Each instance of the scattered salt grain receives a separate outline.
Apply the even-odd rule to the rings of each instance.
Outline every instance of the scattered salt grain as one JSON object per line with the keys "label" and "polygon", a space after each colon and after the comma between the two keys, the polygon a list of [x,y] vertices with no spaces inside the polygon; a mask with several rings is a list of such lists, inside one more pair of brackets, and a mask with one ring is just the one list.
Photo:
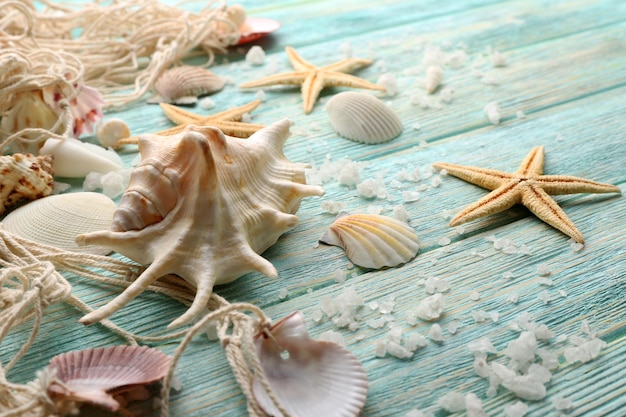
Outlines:
{"label": "scattered salt grain", "polygon": [[468,393],[465,397],[465,402],[467,413],[467,417],[487,417],[487,415],[484,411],[482,407],[482,402],[476,395],[472,393]]}
{"label": "scattered salt grain", "polygon": [[265,61],[265,57],[266,55],[264,50],[258,45],[253,45],[246,54],[245,57],[246,62],[252,65],[258,66],[263,64]]}
{"label": "scattered salt grain", "polygon": [[436,188],[440,186],[442,181],[440,176],[436,176],[432,178],[431,183],[432,187]]}
{"label": "scattered salt grain", "polygon": [[570,247],[573,252],[577,252],[581,251],[584,247],[584,244],[579,243],[575,241],[572,239],[571,238],[568,242],[568,243]]}
{"label": "scattered salt grain", "polygon": [[556,369],[559,365],[559,361],[557,355],[545,349],[539,348],[535,352],[542,360],[542,366],[549,370]]}
{"label": "scattered salt grain", "polygon": [[498,78],[490,74],[486,74],[481,77],[481,82],[486,85],[498,85],[500,82]]}
{"label": "scattered salt grain", "polygon": [[379,306],[378,302],[374,301],[371,302],[367,304],[368,308],[373,311],[377,310],[379,307]]}
{"label": "scattered salt grain", "polygon": [[484,111],[488,119],[492,124],[496,125],[500,123],[501,116],[500,109],[500,108],[497,102],[492,102],[488,104],[484,107]]}
{"label": "scattered salt grain", "polygon": [[323,200],[320,206],[323,211],[333,214],[336,214],[344,210],[347,206],[347,204],[343,202],[333,201],[329,200],[325,200],[324,202]]}
{"label": "scattered salt grain", "polygon": [[[250,114],[248,113],[243,113],[241,117],[241,122],[244,123],[251,123],[252,120]],[[292,128],[291,132],[295,134],[296,131],[295,128]]]}
{"label": "scattered salt grain", "polygon": [[199,101],[199,105],[202,109],[207,110],[214,108],[216,104],[215,103],[213,99],[209,97],[204,97]]}
{"label": "scattered salt grain", "polygon": [[434,417],[434,414],[430,412],[420,410],[416,408],[414,408],[407,412],[403,417]]}
{"label": "scattered salt grain", "polygon": [[383,206],[379,205],[371,205],[373,204],[369,205],[368,206],[366,211],[368,215],[369,214],[380,215],[383,211],[384,210]]}
{"label": "scattered salt grain", "polygon": [[498,322],[499,318],[499,312],[494,310],[495,311],[490,311],[489,314],[490,317],[493,323]]}
{"label": "scattered salt grain", "polygon": [[404,222],[408,222],[409,215],[407,211],[403,205],[397,205],[392,207],[392,215],[397,219]]}
{"label": "scattered salt grain", "polygon": [[394,75],[390,73],[386,73],[381,75],[380,75],[377,81],[377,85],[381,86],[385,88],[387,96],[395,96],[398,91],[398,86],[397,81]]}
{"label": "scattered salt grain", "polygon": [[538,299],[541,300],[546,306],[550,301],[551,303],[552,299],[549,293],[545,290],[539,294]]}
{"label": "scattered salt grain", "polygon": [[516,117],[519,119],[525,119],[527,117],[525,113],[521,110],[517,110],[516,113]]}
{"label": "scattered salt grain", "polygon": [[581,331],[592,339],[596,337],[596,333],[591,327],[587,319],[583,319],[581,323]]}
{"label": "scattered salt grain", "polygon": [[419,200],[420,196],[420,193],[416,191],[403,191],[402,194],[402,198],[404,202],[413,202]]}
{"label": "scattered salt grain", "polygon": [[440,246],[446,246],[450,244],[451,243],[451,239],[447,237],[444,236],[444,237],[439,238],[437,242]]}
{"label": "scattered salt grain", "polygon": [[441,100],[445,102],[446,103],[450,103],[452,100],[454,94],[454,90],[450,87],[446,87],[441,90],[440,94]]}
{"label": "scattered salt grain", "polygon": [[101,185],[103,194],[104,194],[112,199],[114,199],[122,194],[126,190],[127,186],[127,181],[122,173],[116,171],[114,172],[109,172],[101,176]]}
{"label": "scattered salt grain", "polygon": [[445,394],[438,399],[438,405],[445,410],[451,413],[454,413],[466,410],[466,404],[464,395],[455,391],[452,391]]}
{"label": "scattered salt grain", "polygon": [[281,288],[279,291],[278,296],[280,300],[286,299],[288,295],[288,290],[285,288]]}
{"label": "scattered salt grain", "polygon": [[558,292],[560,296],[565,298],[568,295],[566,291],[561,289],[562,290],[558,290]]}
{"label": "scattered salt grain", "polygon": [[413,352],[409,350],[397,343],[392,341],[386,341],[386,352],[392,356],[401,359],[408,359],[413,356]]}
{"label": "scattered salt grain", "polygon": [[341,333],[332,330],[328,330],[326,331],[321,333],[317,338],[318,341],[325,341],[334,343],[340,346],[346,346],[345,341]]}
{"label": "scattered salt grain", "polygon": [[367,179],[357,184],[357,190],[360,195],[366,198],[372,198],[376,197],[377,193],[377,187],[376,182],[372,179]]}
{"label": "scattered salt grain", "polygon": [[492,51],[490,55],[491,55],[491,61],[493,66],[496,67],[502,67],[506,65],[506,56],[503,54],[497,51]]}
{"label": "scattered salt grain", "polygon": [[457,69],[463,67],[469,59],[467,52],[462,49],[458,49],[445,55],[444,59],[446,66],[453,69]]}
{"label": "scattered salt grain", "polygon": [[408,350],[412,352],[416,351],[419,348],[425,347],[427,343],[426,338],[421,334],[417,332],[410,332],[406,337],[404,343],[404,347]]}
{"label": "scattered salt grain", "polygon": [[560,410],[568,410],[573,408],[573,402],[569,399],[560,396],[552,399],[552,403],[555,409]]}
{"label": "scattered salt grain", "polygon": [[529,406],[520,401],[510,404],[506,404],[504,407],[504,411],[507,417],[523,417],[528,411]]}
{"label": "scattered salt grain", "polygon": [[460,322],[457,320],[452,320],[447,326],[447,328],[446,328],[449,333],[453,335],[457,333],[459,328],[460,328]]}
{"label": "scattered salt grain", "polygon": [[322,320],[323,316],[323,312],[320,310],[314,310],[311,317],[314,322],[318,323]]}
{"label": "scattered salt grain", "polygon": [[533,332],[525,331],[518,336],[518,338],[510,342],[507,347],[503,352],[506,356],[521,363],[527,363],[534,359],[534,352],[537,347],[537,340]]}
{"label": "scattered salt grain", "polygon": [[386,356],[387,350],[387,342],[384,340],[377,340],[375,344],[375,353],[376,357],[382,358]]}
{"label": "scattered salt grain", "polygon": [[346,271],[340,269],[336,269],[334,272],[334,279],[337,283],[341,283],[345,282],[347,274]]}
{"label": "scattered salt grain", "polygon": [[381,328],[385,326],[387,322],[384,318],[378,318],[374,319],[369,319],[366,321],[366,325],[373,329],[376,329]]}
{"label": "scattered salt grain", "polygon": [[553,285],[553,281],[551,279],[547,278],[539,278],[537,281],[538,284],[541,285],[551,286]]}
{"label": "scattered salt grain", "polygon": [[170,382],[170,387],[176,391],[180,391],[182,388],[182,380],[178,377],[177,376],[173,376]]}
{"label": "scattered salt grain", "polygon": [[479,353],[487,354],[488,353],[494,354],[498,352],[493,345],[489,337],[485,336],[478,339],[472,341],[467,344],[468,349],[474,354]]}
{"label": "scattered salt grain", "polygon": [[352,56],[352,46],[350,42],[349,41],[345,41],[347,42],[344,42],[339,46],[339,50],[343,56],[347,58]]}
{"label": "scattered salt grain", "polygon": [[453,210],[449,209],[443,209],[441,213],[441,217],[444,219],[448,219],[452,217],[453,213],[454,213]]}
{"label": "scattered salt grain", "polygon": [[264,90],[258,90],[255,94],[256,99],[257,99],[263,102],[264,101],[266,100],[266,94]]}
{"label": "scattered salt grain", "polygon": [[352,186],[356,185],[360,181],[359,168],[354,164],[346,164],[339,172],[338,181],[340,185]]}
{"label": "scattered salt grain", "polygon": [[534,330],[535,337],[539,340],[548,340],[555,336],[555,332],[551,330],[544,324],[539,324]]}
{"label": "scattered salt grain", "polygon": [[508,294],[507,301],[508,301],[514,304],[517,304],[519,300],[519,294],[515,292],[511,292]]}
{"label": "scattered salt grain", "polygon": [[475,301],[476,301],[480,300],[481,296],[479,292],[475,290],[469,294],[469,296],[470,300]]}
{"label": "scattered salt grain", "polygon": [[509,271],[505,271],[502,275],[503,278],[506,279],[510,279],[515,278],[513,272]]}
{"label": "scattered salt grain", "polygon": [[382,314],[390,314],[393,312],[395,305],[395,300],[391,299],[380,302],[379,307],[379,312]]}
{"label": "scattered salt grain", "polygon": [[415,130],[419,130],[421,127],[419,123],[413,123],[411,127]]}
{"label": "scattered salt grain", "polygon": [[551,273],[550,267],[545,263],[542,263],[538,265],[537,269],[537,273],[541,276],[549,276]]}
{"label": "scattered salt grain", "polygon": [[431,327],[428,333],[428,337],[432,340],[436,342],[443,342],[444,338],[442,330],[440,326],[441,325],[434,323]]}
{"label": "scattered salt grain", "polygon": [[440,292],[440,293],[448,291],[450,288],[449,282],[444,279],[437,278],[430,275],[424,282],[426,292],[430,294],[434,294],[436,292]]}
{"label": "scattered salt grain", "polygon": [[471,310],[470,314],[475,323],[481,323],[487,320],[488,318],[488,314],[486,311],[482,310]]}
{"label": "scattered salt grain", "polygon": [[458,226],[454,228],[454,231],[459,235],[461,235],[465,233],[465,227],[463,226]]}
{"label": "scattered salt grain", "polygon": [[445,307],[443,295],[439,293],[434,294],[434,295],[427,297],[421,301],[415,309],[415,313],[420,319],[428,321],[435,320],[439,318],[443,312]]}

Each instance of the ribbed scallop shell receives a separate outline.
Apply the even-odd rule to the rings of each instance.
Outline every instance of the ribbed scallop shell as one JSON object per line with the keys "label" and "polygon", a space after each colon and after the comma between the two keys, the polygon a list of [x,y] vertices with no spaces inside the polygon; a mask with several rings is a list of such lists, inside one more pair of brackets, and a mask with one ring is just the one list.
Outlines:
{"label": "ribbed scallop shell", "polygon": [[407,262],[416,256],[419,248],[418,237],[412,228],[406,223],[391,217],[372,214],[345,214],[339,216],[331,225],[329,229],[321,238],[320,242],[331,245],[339,246],[343,248],[351,262],[362,267],[378,269],[385,267],[393,267]]}
{"label": "ribbed scallop shell", "polygon": [[148,101],[154,103],[165,102],[175,104],[192,104],[196,102],[198,96],[211,94],[219,91],[223,88],[225,83],[224,79],[203,68],[194,66],[181,66],[170,69],[164,72],[155,83],[154,88],[157,94]]}
{"label": "ribbed scallop shell", "polygon": [[53,157],[49,156],[34,156],[30,154],[17,154],[0,157],[0,215],[4,213],[7,209],[22,201],[28,201],[38,199],[46,196],[50,194],[54,188],[53,169]]}
{"label": "ribbed scallop shell", "polygon": [[403,129],[402,122],[392,109],[370,94],[359,92],[348,91],[337,94],[330,99],[326,106],[326,111],[333,129],[341,136],[348,139],[368,144],[375,144],[389,141],[399,135]]}
{"label": "ribbed scallop shell", "polygon": [[91,403],[111,411],[119,410],[120,404],[114,399],[113,395],[139,385],[144,385],[159,381],[167,374],[170,358],[157,349],[141,346],[113,346],[102,348],[94,348],[78,351],[69,352],[53,357],[48,368],[56,370],[56,378],[61,384],[53,382],[48,389],[48,394],[54,399],[58,401],[68,400]]}
{"label": "ribbed scallop shell", "polygon": [[102,194],[90,192],[73,193],[54,195],[31,202],[9,213],[3,221],[5,229],[22,237],[69,251],[85,253],[105,255],[112,251],[108,248],[97,246],[89,246],[79,247],[75,241],[76,235],[96,231],[110,226],[117,207],[114,201]]}
{"label": "ribbed scallop shell", "polygon": [[[368,388],[367,377],[362,365],[354,355],[346,349],[334,343],[318,341],[310,338],[301,312],[294,312],[274,325],[265,333],[261,333],[255,337],[256,350],[267,380],[274,394],[282,406],[293,417],[345,417],[358,416],[365,402]],[[276,417],[283,416],[272,402],[260,381],[255,379],[253,386],[253,394],[265,412],[269,415]]]}
{"label": "ribbed scallop shell", "polygon": [[304,164],[293,164],[283,155],[283,145],[289,135],[290,121],[285,119],[260,130],[245,140],[226,136],[218,128],[191,126],[173,136],[144,135],[139,138],[139,149],[142,160],[132,173],[128,187],[121,199],[110,230],[84,234],[77,238],[78,244],[93,244],[106,246],[144,265],[151,265],[124,292],[105,306],[83,318],[82,323],[92,323],[113,314],[159,277],[169,274],[177,274],[198,289],[191,308],[170,326],[183,325],[205,309],[214,285],[229,282],[249,272],[257,271],[273,278],[278,273],[273,265],[259,255],[277,241],[280,236],[297,224],[296,212],[303,197],[323,195],[322,187],[305,185]]}

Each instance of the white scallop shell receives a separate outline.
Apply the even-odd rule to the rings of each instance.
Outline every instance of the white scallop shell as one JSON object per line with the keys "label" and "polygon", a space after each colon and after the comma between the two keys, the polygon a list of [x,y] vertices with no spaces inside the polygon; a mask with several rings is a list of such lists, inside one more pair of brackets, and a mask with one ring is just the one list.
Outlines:
{"label": "white scallop shell", "polygon": [[17,235],[34,241],[66,250],[76,252],[105,255],[112,251],[108,248],[97,246],[89,246],[79,247],[75,242],[76,235],[96,231],[110,226],[114,213],[117,208],[115,202],[103,194],[90,192],[80,192],[54,195],[34,201],[19,208],[8,214],[3,221],[5,229]]}
{"label": "white scallop shell", "polygon": [[215,127],[187,126],[181,133],[171,136],[143,135],[139,139],[140,162],[131,174],[129,185],[121,199],[110,229],[77,236],[77,243],[107,246],[143,265],[150,265],[125,291],[106,305],[82,318],[82,323],[93,323],[115,313],[158,278],[168,274],[177,274],[196,288],[196,295],[189,310],[169,326],[178,326],[188,322],[205,309],[215,285],[229,282],[247,273],[256,271],[271,277],[277,276],[277,271],[271,263],[259,255],[276,242],[281,235],[296,226],[298,220],[295,214],[303,197],[324,195],[321,187],[305,185],[304,165],[290,162],[283,153],[283,145],[289,135],[290,121],[285,119],[260,130],[245,140],[227,136]]}
{"label": "white scallop shell", "polygon": [[[365,402],[368,388],[367,377],[362,365],[354,355],[346,349],[332,342],[318,341],[310,338],[301,312],[294,312],[274,325],[268,330],[256,336],[255,343],[258,356],[266,378],[274,394],[284,409],[293,417],[345,417],[358,416]],[[282,417],[281,413],[273,403],[260,381],[255,379],[253,385],[253,393],[259,404],[267,414],[276,417]]]}
{"label": "white scallop shell", "polygon": [[441,67],[437,65],[431,65],[426,69],[425,82],[425,87],[428,94],[431,94],[438,88],[442,81],[444,76],[443,71]]}
{"label": "white scallop shell", "polygon": [[0,157],[0,216],[9,208],[24,200],[28,201],[38,199],[49,195],[52,191],[54,186],[53,169],[53,158],[50,156],[34,156],[31,154],[21,154],[17,153],[11,156],[7,155]]}
{"label": "white scallop shell", "polygon": [[123,166],[123,162],[117,153],[112,150],[107,150],[99,146],[72,138],[60,139],[48,138],[39,151],[40,155],[54,155],[54,172],[56,176],[74,178],[80,178],[84,177],[91,172],[96,172],[105,173],[120,170]]}
{"label": "white scallop shell", "polygon": [[112,346],[103,348],[94,348],[78,351],[69,352],[53,357],[50,362],[49,369],[55,371],[55,381],[48,388],[48,394],[56,401],[72,401],[87,402],[112,411],[117,411],[121,407],[112,395],[139,385],[146,385],[161,380],[167,373],[170,361],[170,357],[164,354],[160,350],[143,346]]}
{"label": "white scallop shell", "polygon": [[401,121],[394,111],[380,100],[367,93],[349,91],[337,94],[330,99],[326,106],[326,111],[333,129],[341,136],[348,139],[368,144],[374,144],[386,142],[398,136],[404,128]]}
{"label": "white scallop shell", "polygon": [[378,269],[385,267],[393,267],[407,262],[416,256],[419,248],[418,237],[412,228],[406,223],[391,217],[372,214],[342,214],[331,225],[329,229],[321,238],[320,242],[331,245],[339,246],[343,248],[351,262],[362,267]]}
{"label": "white scallop shell", "polygon": [[154,87],[156,94],[147,101],[150,103],[156,103],[165,102],[175,104],[192,104],[196,102],[198,96],[211,94],[219,91],[225,86],[225,80],[205,68],[193,66],[180,66],[165,71],[156,81]]}

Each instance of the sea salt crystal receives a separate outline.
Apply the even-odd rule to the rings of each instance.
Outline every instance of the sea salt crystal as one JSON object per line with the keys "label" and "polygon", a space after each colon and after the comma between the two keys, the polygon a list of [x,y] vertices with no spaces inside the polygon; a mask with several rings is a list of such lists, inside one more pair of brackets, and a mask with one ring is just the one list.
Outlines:
{"label": "sea salt crystal", "polygon": [[429,276],[424,283],[426,292],[430,294],[434,294],[436,292],[445,292],[449,290],[450,286],[448,282],[444,279],[437,278],[432,276]]}
{"label": "sea salt crystal", "polygon": [[406,321],[409,326],[416,326],[418,323],[418,318],[414,311],[409,311],[407,314],[407,316]]}
{"label": "sea salt crystal", "polygon": [[420,410],[416,408],[410,410],[402,417],[434,417],[434,414],[430,412]]}
{"label": "sea salt crystal", "polygon": [[288,294],[288,292],[287,288],[281,288],[279,291],[278,297],[282,300],[287,298]]}
{"label": "sea salt crystal", "polygon": [[379,205],[375,205],[369,204],[371,205],[368,205],[366,210],[367,214],[369,214],[380,215],[383,211],[384,210],[383,206]]}
{"label": "sea salt crystal", "polygon": [[397,325],[396,325],[391,326],[390,324],[390,329],[387,334],[386,337],[387,340],[390,341],[400,344],[402,341],[403,328]]}
{"label": "sea salt crystal", "polygon": [[555,340],[555,343],[560,343],[566,341],[568,337],[566,334],[562,334],[562,335],[557,336]]}
{"label": "sea salt crystal", "polygon": [[431,327],[428,333],[428,337],[432,340],[436,342],[442,342],[444,341],[444,337],[440,325],[435,323]]}
{"label": "sea salt crystal", "polygon": [[512,303],[517,304],[519,300],[519,294],[515,292],[511,292],[508,294],[507,301],[508,301]]}
{"label": "sea salt crystal", "polygon": [[318,323],[322,320],[324,312],[323,314],[322,310],[314,310],[311,317],[314,322]]}
{"label": "sea salt crystal", "polygon": [[266,55],[264,50],[258,45],[253,45],[246,54],[245,57],[246,62],[252,65],[257,66],[262,65],[265,61],[265,57]]}
{"label": "sea salt crystal", "polygon": [[534,331],[535,337],[539,340],[548,340],[555,336],[555,332],[554,332],[548,328],[546,324],[541,324],[535,328]]}
{"label": "sea salt crystal", "polygon": [[510,245],[502,248],[502,252],[506,254],[517,254],[518,252],[518,248],[514,245]]}
{"label": "sea salt crystal", "polygon": [[551,300],[552,302],[552,299],[549,293],[545,290],[539,294],[538,299],[541,300],[546,306]]}
{"label": "sea salt crystal", "polygon": [[255,98],[261,101],[265,101],[266,99],[266,94],[264,90],[258,90],[255,94]]}
{"label": "sea salt crystal", "polygon": [[457,333],[459,328],[460,328],[460,321],[456,320],[452,320],[447,326],[447,328],[446,328],[449,333],[453,335]]}
{"label": "sea salt crystal", "polygon": [[357,185],[358,190],[360,178],[359,171],[357,166],[353,164],[347,164],[341,169],[339,173],[338,180],[339,184],[348,186],[352,186]]}
{"label": "sea salt crystal", "polygon": [[317,338],[318,341],[325,341],[334,343],[340,346],[346,346],[345,341],[341,333],[332,330],[328,330],[326,331],[321,333]]}
{"label": "sea salt crystal", "polygon": [[451,239],[447,237],[444,236],[444,237],[439,238],[438,241],[437,241],[440,246],[446,246],[450,244],[451,243]]}
{"label": "sea salt crystal", "polygon": [[465,402],[467,414],[467,417],[487,417],[487,415],[484,411],[482,407],[482,402],[476,395],[472,393],[468,393],[465,397]]}
{"label": "sea salt crystal", "polygon": [[553,281],[551,279],[547,278],[539,278],[537,281],[538,284],[541,285],[551,286],[553,285]]}
{"label": "sea salt crystal", "polygon": [[343,42],[339,47],[339,50],[342,55],[347,58],[352,56],[352,46],[350,42],[349,41],[345,41],[347,42]]}
{"label": "sea salt crystal", "polygon": [[487,320],[488,316],[487,312],[483,310],[471,310],[470,314],[475,323],[481,323]]}
{"label": "sea salt crystal", "polygon": [[506,279],[511,279],[515,277],[513,273],[514,272],[509,271],[505,271],[502,275],[503,278]]}
{"label": "sea salt crystal", "polygon": [[583,319],[581,323],[581,331],[592,339],[596,337],[596,333],[591,327],[587,319]]}
{"label": "sea salt crystal", "polygon": [[420,197],[420,193],[416,191],[403,191],[401,195],[404,202],[413,202],[419,200]]}
{"label": "sea salt crystal", "polygon": [[114,199],[121,195],[126,190],[127,186],[127,182],[122,174],[122,173],[114,171],[115,172],[109,172],[101,176],[101,180],[102,192],[104,194],[112,199]]}
{"label": "sea salt crystal", "polygon": [[475,373],[482,378],[488,378],[492,372],[491,373],[491,368],[487,362],[487,357],[485,353],[475,353],[475,358],[473,364],[473,368]]}
{"label": "sea salt crystal", "polygon": [[347,274],[346,271],[340,269],[336,269],[334,272],[334,279],[337,283],[341,283],[345,282]]}
{"label": "sea salt crystal", "polygon": [[415,310],[415,314],[421,319],[426,321],[435,320],[439,318],[443,312],[445,307],[443,295],[441,293],[437,293],[422,300],[418,305]]}
{"label": "sea salt crystal", "polygon": [[83,185],[83,190],[88,192],[97,190],[97,189],[101,188],[101,181],[103,174],[99,172],[89,172],[86,176]]}
{"label": "sea salt crystal", "polygon": [[507,347],[503,352],[506,356],[521,363],[527,363],[534,359],[534,352],[537,347],[537,340],[533,332],[525,331],[520,334],[518,338],[510,342]]}
{"label": "sea salt crystal", "polygon": [[454,90],[450,87],[446,87],[441,90],[440,95],[441,98],[443,102],[449,103],[451,102],[454,94]]}
{"label": "sea salt crystal", "polygon": [[397,205],[392,207],[392,215],[397,219],[404,222],[408,222],[409,215],[407,211],[403,205]]}
{"label": "sea salt crystal", "polygon": [[489,337],[485,336],[478,339],[472,341],[467,344],[468,349],[474,354],[479,353],[484,353],[482,354],[490,353],[494,354],[498,352],[493,345]]}
{"label": "sea salt crystal", "polygon": [[368,308],[373,311],[377,310],[379,307],[379,306],[378,302],[374,301],[371,302],[367,304]]}
{"label": "sea salt crystal", "polygon": [[367,179],[357,184],[357,190],[360,195],[366,198],[372,198],[376,197],[377,193],[377,185],[374,179]]}
{"label": "sea salt crystal", "polygon": [[411,332],[405,337],[404,346],[406,349],[412,352],[416,351],[419,348],[425,347],[427,343],[426,338],[421,334],[417,332]]}
{"label": "sea salt crystal", "polygon": [[527,245],[523,244],[520,244],[518,248],[518,253],[522,255],[532,255],[532,253]]}
{"label": "sea salt crystal", "polygon": [[504,405],[504,411],[507,417],[523,417],[527,413],[529,408],[528,405],[520,401],[516,401],[515,403],[509,404]]}
{"label": "sea salt crystal", "polygon": [[443,219],[447,219],[451,218],[454,212],[453,210],[449,209],[445,209],[441,211],[441,216]]}
{"label": "sea salt crystal", "polygon": [[431,181],[431,183],[432,187],[436,188],[440,186],[442,181],[440,176],[434,176]]}
{"label": "sea salt crystal", "polygon": [[[241,117],[241,122],[244,123],[250,123],[252,122],[251,115],[248,113],[243,113]],[[296,134],[297,130],[297,128],[291,128],[291,132],[295,134]],[[305,135],[306,135],[306,133],[302,134]]]}
{"label": "sea salt crystal", "polygon": [[545,263],[542,263],[537,266],[537,273],[541,276],[549,276],[551,273],[550,267]]}
{"label": "sea salt crystal", "polygon": [[479,292],[475,290],[469,294],[469,299],[473,301],[477,301],[480,300],[481,296]]}
{"label": "sea salt crystal", "polygon": [[486,74],[481,77],[481,82],[486,85],[496,85],[500,83],[500,80],[495,76],[490,74]]}
{"label": "sea salt crystal", "polygon": [[585,363],[594,359],[600,354],[601,349],[607,346],[606,342],[600,339],[597,338],[586,341],[577,347],[567,348],[564,351],[564,355],[566,359],[569,363],[573,363],[579,361],[582,363]]}
{"label": "sea salt crystal", "polygon": [[457,69],[463,67],[469,59],[467,52],[462,49],[458,49],[454,51],[445,55],[444,59],[446,66],[453,69]]}
{"label": "sea salt crystal", "polygon": [[506,56],[503,54],[497,51],[492,51],[490,55],[491,55],[491,61],[493,66],[496,67],[502,67],[506,65]]}
{"label": "sea salt crystal", "polygon": [[343,202],[334,201],[328,200],[324,200],[320,205],[321,209],[326,212],[333,214],[337,214],[341,211],[345,210],[347,206],[347,204]]}
{"label": "sea salt crystal", "polygon": [[490,317],[493,323],[498,322],[499,318],[499,312],[494,310],[495,311],[490,311],[489,314]]}
{"label": "sea salt crystal", "polygon": [[395,306],[395,302],[392,298],[392,300],[388,300],[380,302],[379,307],[379,312],[382,314],[389,314],[393,312]]}
{"label": "sea salt crystal", "polygon": [[584,244],[579,243],[575,241],[572,239],[571,238],[568,242],[568,243],[570,247],[573,252],[577,252],[581,251],[584,247]]}
{"label": "sea salt crystal", "polygon": [[500,109],[500,108],[497,102],[490,102],[485,106],[484,111],[487,117],[492,124],[496,125],[500,123],[501,116]]}
{"label": "sea salt crystal", "polygon": [[398,91],[398,85],[396,77],[390,73],[387,73],[380,75],[377,81],[377,85],[381,86],[385,88],[387,96],[395,96]]}
{"label": "sea salt crystal", "polygon": [[421,128],[420,124],[416,122],[417,123],[412,124],[411,127],[415,130],[419,130]]}
{"label": "sea salt crystal", "polygon": [[463,226],[458,226],[454,228],[454,231],[459,235],[461,235],[465,233],[465,227]]}
{"label": "sea salt crystal", "polygon": [[386,356],[387,350],[387,341],[383,340],[377,340],[375,344],[375,353],[376,357],[382,358]]}
{"label": "sea salt crystal", "polygon": [[466,407],[466,404],[464,395],[456,391],[452,391],[445,394],[438,399],[438,405],[445,410],[451,413],[455,413],[457,412],[464,411]]}
{"label": "sea salt crystal", "polygon": [[552,399],[552,403],[555,409],[560,410],[568,410],[573,408],[573,402],[569,399],[562,397],[563,396],[559,396]]}
{"label": "sea salt crystal", "polygon": [[385,326],[387,322],[384,318],[377,318],[375,319],[368,319],[365,324],[371,328],[376,329],[381,328]]}
{"label": "sea salt crystal", "polygon": [[397,343],[393,341],[387,341],[386,350],[388,354],[397,358],[402,359],[408,359],[413,356],[413,352],[409,350]]}
{"label": "sea salt crystal", "polygon": [[534,351],[542,360],[542,366],[549,370],[556,369],[559,365],[558,356],[555,354],[545,349],[539,348]]}
{"label": "sea salt crystal", "polygon": [[201,99],[200,98],[199,105],[202,109],[207,110],[214,108],[216,104],[212,98],[208,97],[205,97]]}

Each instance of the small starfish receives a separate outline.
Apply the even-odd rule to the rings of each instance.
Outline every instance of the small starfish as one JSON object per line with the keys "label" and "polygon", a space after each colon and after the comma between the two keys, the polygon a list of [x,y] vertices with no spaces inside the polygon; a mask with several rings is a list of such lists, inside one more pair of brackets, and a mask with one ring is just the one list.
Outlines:
{"label": "small starfish", "polygon": [[296,85],[301,85],[304,111],[308,115],[312,110],[313,106],[323,88],[330,87],[344,86],[385,91],[385,87],[374,84],[352,75],[346,73],[371,64],[373,60],[353,58],[348,58],[323,67],[317,67],[300,57],[292,47],[286,47],[286,51],[291,64],[295,71],[270,76],[262,79],[241,84],[241,88],[261,87],[279,84]]}
{"label": "small starfish", "polygon": [[544,149],[541,145],[532,149],[520,166],[516,173],[509,173],[501,171],[474,167],[443,163],[436,163],[432,166],[437,169],[446,169],[448,173],[468,182],[493,191],[457,214],[450,222],[450,227],[485,216],[504,211],[516,204],[523,204],[540,219],[569,236],[579,243],[585,243],[581,233],[554,200],[549,196],[577,193],[622,193],[619,187],[572,176],[552,175],[543,175]]}
{"label": "small starfish", "polygon": [[[231,109],[207,116],[198,115],[167,103],[161,103],[159,104],[165,115],[178,126],[154,133],[163,136],[167,136],[176,134],[182,131],[187,125],[213,126],[219,128],[224,134],[245,139],[264,127],[263,125],[244,123],[240,122],[244,114],[250,112],[259,106],[262,100],[255,100],[242,106]],[[121,144],[138,144],[138,136],[134,136],[122,139],[117,143]]]}

